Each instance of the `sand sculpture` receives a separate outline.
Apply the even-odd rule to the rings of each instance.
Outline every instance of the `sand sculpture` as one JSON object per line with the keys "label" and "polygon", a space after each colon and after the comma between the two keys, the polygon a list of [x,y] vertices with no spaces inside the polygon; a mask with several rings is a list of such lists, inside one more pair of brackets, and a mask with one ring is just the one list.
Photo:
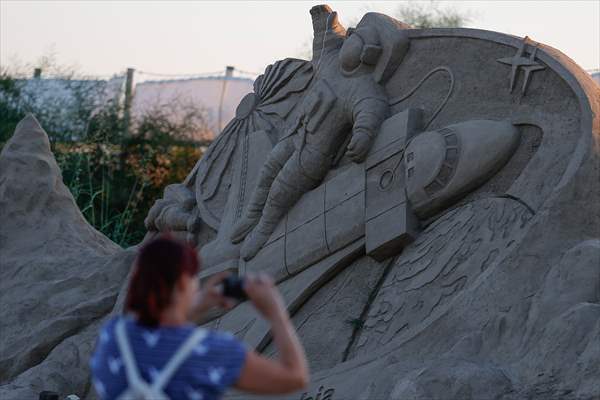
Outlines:
{"label": "sand sculpture", "polygon": [[[345,29],[328,6],[311,8],[314,36],[312,61],[289,59],[274,62],[255,82],[254,91],[240,102],[235,116],[182,183],[169,186],[147,215],[148,238],[165,229],[196,245],[205,265],[202,278],[225,269],[241,275],[253,271],[267,271],[276,278],[307,350],[313,373],[311,388],[288,398],[301,400],[474,398],[504,399],[591,398],[600,396],[600,91],[588,75],[562,53],[530,39],[471,29],[413,29],[383,14],[367,13],[355,28]],[[71,357],[85,365],[93,323],[87,318],[60,330],[60,345],[36,347],[33,337],[2,351],[1,365],[9,365],[17,351],[28,356],[2,372],[2,395],[31,393],[43,385],[32,376],[47,376],[43,388],[73,393],[57,369],[55,360],[75,346],[79,352]],[[3,209],[2,237],[24,229],[25,223],[12,223],[25,214],[14,212],[15,158],[26,131],[39,130],[30,120],[19,127],[1,155],[0,199]],[[226,314],[212,316],[201,323],[229,331],[266,354],[273,353],[267,326],[244,302]],[[15,256],[4,262],[2,282],[11,297],[21,294],[8,283],[15,277],[20,246],[6,241],[1,247]],[[28,318],[25,306],[15,305],[12,312],[32,326],[43,326],[39,316]],[[116,250],[107,244],[104,256],[126,261],[133,250]],[[70,387],[89,389],[82,372]],[[31,252],[32,260],[45,258],[47,247]],[[124,266],[113,278],[122,292]],[[75,254],[94,246],[83,238]],[[116,286],[106,301],[118,305]],[[95,322],[110,309],[102,307],[92,318]],[[30,215],[27,223],[41,224],[39,215]],[[34,164],[24,173],[37,174]]]}

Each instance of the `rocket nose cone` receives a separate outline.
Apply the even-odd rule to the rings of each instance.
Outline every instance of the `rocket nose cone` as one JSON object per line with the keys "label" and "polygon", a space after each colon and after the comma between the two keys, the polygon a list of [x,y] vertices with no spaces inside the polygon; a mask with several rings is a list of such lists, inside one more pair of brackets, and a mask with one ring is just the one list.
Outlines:
{"label": "rocket nose cone", "polygon": [[506,163],[518,145],[520,136],[517,128],[507,121],[477,120],[470,120],[437,130],[423,133],[414,138],[406,149],[407,194],[419,217],[427,217],[448,206],[456,199],[466,194],[487,180]]}
{"label": "rocket nose cone", "polygon": [[463,158],[469,158],[469,161],[465,160],[460,166],[465,169],[484,170],[488,173],[494,172],[505,163],[512,154],[518,145],[520,137],[518,129],[508,121],[476,120],[472,120],[461,124],[457,124],[452,126],[456,129],[461,140]]}

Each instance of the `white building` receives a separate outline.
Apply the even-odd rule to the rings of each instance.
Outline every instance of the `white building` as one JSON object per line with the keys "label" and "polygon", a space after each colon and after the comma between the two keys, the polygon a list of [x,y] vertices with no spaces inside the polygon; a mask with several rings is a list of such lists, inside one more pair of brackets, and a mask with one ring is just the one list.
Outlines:
{"label": "white building", "polygon": [[[65,139],[76,139],[85,134],[87,123],[81,116],[93,112],[112,100],[118,100],[123,94],[125,77],[117,76],[108,80],[86,79],[57,79],[53,78],[47,79],[37,78],[16,80],[16,86],[18,90],[18,97],[10,97],[9,101],[13,102],[15,106],[26,112],[33,112],[47,130],[63,134]],[[0,92],[0,96],[7,96],[7,94]]]}
{"label": "white building", "polygon": [[135,85],[133,96],[131,112],[134,119],[140,116],[156,107],[170,107],[176,112],[184,112],[184,107],[191,105],[206,111],[208,125],[215,135],[219,133],[228,122],[234,117],[237,106],[243,97],[248,93],[253,91],[253,80],[248,78],[218,76],[212,77],[158,81],[147,81]]}
{"label": "white building", "polygon": [[[154,81],[146,81],[134,84],[131,105],[131,114],[133,122],[138,118],[159,108],[169,113],[175,120],[184,115],[189,107],[202,111],[211,134],[199,133],[203,136],[194,138],[200,140],[212,140],[235,115],[236,107],[246,94],[253,91],[253,79],[232,76],[233,68],[229,67],[225,75]],[[111,100],[123,101],[125,96],[126,79],[123,74],[108,80],[90,79],[48,79],[40,77],[18,80],[18,85],[20,92],[18,101],[25,111],[33,112],[49,131],[62,132],[66,138],[76,139],[85,133],[87,122],[81,119],[80,111],[82,106],[88,109],[100,108]]]}

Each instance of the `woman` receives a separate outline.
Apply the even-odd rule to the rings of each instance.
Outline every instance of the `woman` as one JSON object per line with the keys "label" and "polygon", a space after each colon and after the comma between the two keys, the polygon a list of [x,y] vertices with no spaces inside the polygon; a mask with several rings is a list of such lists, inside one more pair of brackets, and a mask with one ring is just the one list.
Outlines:
{"label": "woman", "polygon": [[196,253],[192,248],[167,237],[161,237],[145,245],[139,252],[129,286],[125,305],[126,315],[114,318],[103,326],[90,364],[95,388],[102,399],[134,398],[208,400],[220,398],[228,387],[257,394],[282,394],[296,391],[306,386],[308,381],[308,368],[304,352],[289,318],[281,297],[272,280],[265,275],[249,276],[244,280],[244,289],[248,297],[260,314],[270,322],[274,341],[280,355],[277,360],[268,359],[247,348],[232,335],[198,328],[191,322],[200,314],[216,306],[231,308],[234,302],[222,295],[219,286],[225,275],[217,275],[208,280],[200,292],[197,277],[199,265]]}

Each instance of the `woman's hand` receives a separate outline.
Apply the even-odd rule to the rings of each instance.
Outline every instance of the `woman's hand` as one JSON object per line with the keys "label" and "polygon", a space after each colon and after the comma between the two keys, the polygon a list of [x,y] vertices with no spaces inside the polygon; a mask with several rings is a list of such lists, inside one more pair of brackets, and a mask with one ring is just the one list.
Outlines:
{"label": "woman's hand", "polygon": [[273,279],[264,274],[247,275],[244,284],[245,291],[255,307],[270,323],[274,342],[279,354],[275,359],[270,359],[251,350],[247,353],[246,361],[235,387],[241,390],[259,394],[284,394],[299,390],[307,386],[309,379],[309,372],[308,365],[304,351],[291,322],[281,295],[279,291],[275,286]]}
{"label": "woman's hand", "polygon": [[283,317],[287,318],[287,311],[283,300],[271,277],[262,273],[254,275],[249,274],[245,277],[244,284],[244,289],[249,299],[260,313],[269,321],[273,322],[275,319]]}
{"label": "woman's hand", "polygon": [[221,288],[219,286],[225,278],[226,278],[231,274],[228,272],[221,272],[210,277],[203,283],[198,293],[193,307],[190,313],[193,320],[198,319],[200,315],[215,307],[221,308],[227,310],[233,308],[236,304],[235,300],[223,296]]}

